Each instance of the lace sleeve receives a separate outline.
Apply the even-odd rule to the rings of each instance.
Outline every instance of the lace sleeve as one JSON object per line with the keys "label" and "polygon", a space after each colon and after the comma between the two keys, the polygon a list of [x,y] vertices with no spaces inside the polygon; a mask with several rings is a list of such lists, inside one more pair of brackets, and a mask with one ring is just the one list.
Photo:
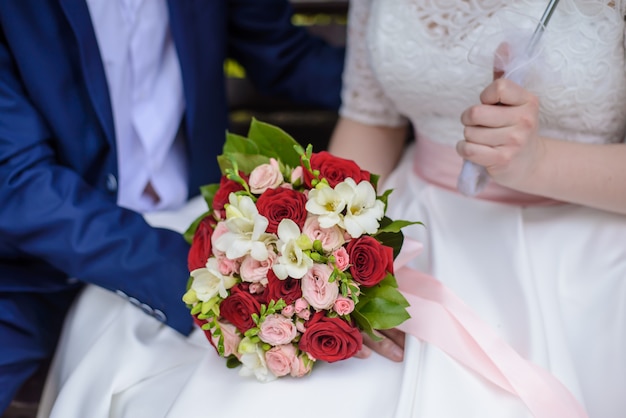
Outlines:
{"label": "lace sleeve", "polygon": [[343,76],[342,103],[340,115],[366,124],[373,125],[397,127],[406,124],[408,120],[399,114],[391,100],[386,96],[371,68],[366,41],[367,26],[372,0],[351,0],[348,18],[347,51],[345,68]]}

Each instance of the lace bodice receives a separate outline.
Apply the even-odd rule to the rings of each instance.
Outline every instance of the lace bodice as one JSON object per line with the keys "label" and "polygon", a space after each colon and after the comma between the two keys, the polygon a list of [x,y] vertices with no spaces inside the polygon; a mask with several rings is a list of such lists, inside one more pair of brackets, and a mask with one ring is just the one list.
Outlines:
{"label": "lace bodice", "polygon": [[[460,120],[461,111],[478,102],[479,92],[492,80],[494,47],[490,50],[494,35],[502,35],[500,28],[510,24],[526,26],[530,34],[548,4],[547,0],[518,0],[507,2],[500,0],[351,0],[348,40],[349,47],[344,83],[342,115],[368,124],[398,126],[410,119],[419,135],[441,143],[453,144],[462,138],[463,130]],[[541,132],[562,139],[594,143],[623,141],[626,128],[626,74],[624,36],[626,0],[561,0],[541,41],[537,56],[529,67],[525,86],[541,99]]]}

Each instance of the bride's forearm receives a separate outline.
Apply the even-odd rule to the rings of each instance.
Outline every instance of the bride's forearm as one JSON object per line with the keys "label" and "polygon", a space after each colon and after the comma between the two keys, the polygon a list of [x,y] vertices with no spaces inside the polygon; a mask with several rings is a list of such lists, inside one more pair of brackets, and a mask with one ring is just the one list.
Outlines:
{"label": "bride's forearm", "polygon": [[544,155],[531,175],[514,187],[519,190],[568,202],[580,204],[626,215],[626,144],[585,144],[545,138],[544,143]]}

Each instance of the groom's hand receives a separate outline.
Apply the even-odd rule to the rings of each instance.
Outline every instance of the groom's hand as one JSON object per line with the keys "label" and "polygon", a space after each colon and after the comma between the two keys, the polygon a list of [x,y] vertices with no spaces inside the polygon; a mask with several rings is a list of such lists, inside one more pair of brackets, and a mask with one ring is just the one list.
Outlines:
{"label": "groom's hand", "polygon": [[363,338],[364,344],[361,350],[355,356],[359,358],[368,358],[373,351],[391,360],[398,362],[403,361],[405,336],[404,332],[397,329],[390,329],[377,332],[383,339],[379,341],[374,341],[370,336],[363,332]]}

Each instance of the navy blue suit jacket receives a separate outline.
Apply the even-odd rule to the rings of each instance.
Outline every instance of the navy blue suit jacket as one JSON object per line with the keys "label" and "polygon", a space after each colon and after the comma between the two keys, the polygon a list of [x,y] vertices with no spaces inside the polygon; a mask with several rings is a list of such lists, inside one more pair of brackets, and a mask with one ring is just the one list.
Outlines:
{"label": "navy blue suit jacket", "polygon": [[[162,312],[166,323],[184,334],[192,329],[189,312],[181,301],[188,275],[186,264],[187,245],[178,233],[148,226],[140,214],[116,206],[116,146],[112,113],[105,76],[88,9],[84,0],[0,0],[0,294],[59,291],[73,285],[67,279],[73,278],[124,293],[155,312]],[[290,24],[291,7],[284,0],[169,0],[170,23],[181,66],[186,104],[185,123],[190,171],[189,196],[197,194],[199,186],[220,179],[215,157],[220,152],[228,120],[223,65],[225,58],[232,57],[245,67],[250,78],[263,92],[289,96],[305,102],[334,108],[338,107],[344,49],[331,48]],[[19,323],[22,319],[13,312],[4,316],[0,305],[0,323]]]}

